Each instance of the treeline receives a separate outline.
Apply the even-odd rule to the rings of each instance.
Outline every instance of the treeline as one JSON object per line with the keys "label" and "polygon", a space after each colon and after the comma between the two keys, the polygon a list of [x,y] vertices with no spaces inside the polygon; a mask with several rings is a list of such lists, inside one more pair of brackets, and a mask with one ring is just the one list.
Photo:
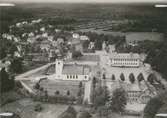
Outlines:
{"label": "treeline", "polygon": [[115,31],[130,32],[149,32],[153,31],[160,32],[166,32],[167,30],[167,21],[166,23],[167,18],[165,19],[166,18],[160,19],[150,19],[144,18],[142,19],[130,21],[127,23],[121,23],[117,25],[113,25],[113,30]]}
{"label": "treeline", "polygon": [[164,41],[159,43],[161,44],[157,45],[156,45],[154,49],[152,48],[148,53],[148,57],[147,55],[146,62],[147,62],[151,64],[152,68],[161,73],[162,73],[162,74],[167,81],[167,47],[166,49],[167,45],[167,40]]}
{"label": "treeline", "polygon": [[47,24],[54,25],[63,25],[75,23],[77,21],[73,18],[59,17],[55,17],[57,18],[46,18],[41,22],[43,23],[49,25]]}
{"label": "treeline", "polygon": [[155,114],[161,113],[165,113],[166,111],[167,105],[167,101],[166,100],[167,96],[166,95],[167,91],[165,91],[156,96],[151,99],[150,100],[147,104],[144,109],[143,116],[143,118],[153,118],[157,115]]}
{"label": "treeline", "polygon": [[88,36],[90,39],[89,43],[90,42],[95,42],[95,50],[101,50],[102,49],[102,45],[105,40],[106,44],[106,45],[115,44],[116,46],[121,44],[124,43],[125,43],[125,37],[123,36],[118,36],[120,35],[114,36],[112,35],[98,34],[94,32],[79,32],[79,34]]}
{"label": "treeline", "polygon": [[18,21],[25,19],[29,19],[34,17],[33,13],[30,12],[32,11],[28,11],[22,8],[18,7],[1,7],[0,10],[0,15],[1,13],[0,18],[0,25],[1,23],[0,28],[0,33],[9,32],[9,26],[12,25]]}
{"label": "treeline", "polygon": [[147,54],[147,56],[145,62],[151,64],[152,68],[157,71],[161,73],[167,81],[167,47],[166,49],[167,45],[167,38],[165,33],[165,38],[164,40],[159,42],[149,41],[143,41],[139,42],[137,46],[131,46],[123,44],[116,47],[117,52],[125,52],[129,53],[130,52],[139,53],[143,53]]}

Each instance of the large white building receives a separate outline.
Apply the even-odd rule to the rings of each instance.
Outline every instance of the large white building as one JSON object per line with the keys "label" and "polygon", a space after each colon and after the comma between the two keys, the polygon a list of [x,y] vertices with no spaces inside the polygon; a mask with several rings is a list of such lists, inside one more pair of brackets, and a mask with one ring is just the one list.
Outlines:
{"label": "large white building", "polygon": [[140,65],[140,58],[139,54],[135,53],[111,53],[110,56],[110,62],[109,62],[111,66],[120,67],[139,67]]}
{"label": "large white building", "polygon": [[[71,64],[64,64],[62,60],[56,60],[55,67],[55,74],[52,76],[55,76],[55,79],[68,80],[76,80],[80,81],[89,80],[90,68],[90,67],[85,65]],[[51,75],[50,77],[47,78],[53,79]]]}

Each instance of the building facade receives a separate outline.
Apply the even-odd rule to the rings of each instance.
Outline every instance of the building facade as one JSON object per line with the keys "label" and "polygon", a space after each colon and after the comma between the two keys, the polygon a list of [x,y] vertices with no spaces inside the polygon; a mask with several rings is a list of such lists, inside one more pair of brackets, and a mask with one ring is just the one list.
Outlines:
{"label": "building facade", "polygon": [[110,56],[110,62],[109,62],[111,66],[120,67],[139,67],[140,65],[140,58],[139,54],[135,53],[112,53]]}

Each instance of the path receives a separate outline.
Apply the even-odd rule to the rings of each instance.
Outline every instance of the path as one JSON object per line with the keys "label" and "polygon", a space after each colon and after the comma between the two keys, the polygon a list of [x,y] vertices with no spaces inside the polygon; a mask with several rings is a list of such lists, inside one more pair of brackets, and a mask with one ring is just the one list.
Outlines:
{"label": "path", "polygon": [[84,101],[88,101],[88,103],[91,103],[91,97],[90,99],[91,94],[91,90],[92,80],[90,80],[86,82],[85,83],[84,96]]}

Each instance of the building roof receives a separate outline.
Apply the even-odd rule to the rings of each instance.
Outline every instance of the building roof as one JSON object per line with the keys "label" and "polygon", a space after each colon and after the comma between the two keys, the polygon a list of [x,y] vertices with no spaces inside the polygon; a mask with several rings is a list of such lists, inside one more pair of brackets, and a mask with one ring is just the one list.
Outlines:
{"label": "building roof", "polygon": [[84,55],[78,59],[80,60],[78,61],[88,61],[99,62],[100,60],[99,56],[97,55]]}
{"label": "building roof", "polygon": [[164,37],[164,34],[163,33],[151,32],[129,32],[131,33],[126,33],[126,41],[129,42],[138,41],[136,42],[141,41],[147,40],[156,41],[162,41]]}
{"label": "building roof", "polygon": [[137,53],[112,53],[110,56],[111,59],[139,59],[140,57],[141,56]]}
{"label": "building roof", "polygon": [[62,74],[66,74],[79,75],[85,75],[89,74],[90,70],[90,68],[88,66],[75,64],[64,64],[63,69],[63,70]]}
{"label": "building roof", "polygon": [[84,55],[80,57],[77,59],[73,59],[71,58],[66,60],[67,64],[69,62],[99,62],[100,60],[100,59],[99,55],[85,55],[84,53]]}

